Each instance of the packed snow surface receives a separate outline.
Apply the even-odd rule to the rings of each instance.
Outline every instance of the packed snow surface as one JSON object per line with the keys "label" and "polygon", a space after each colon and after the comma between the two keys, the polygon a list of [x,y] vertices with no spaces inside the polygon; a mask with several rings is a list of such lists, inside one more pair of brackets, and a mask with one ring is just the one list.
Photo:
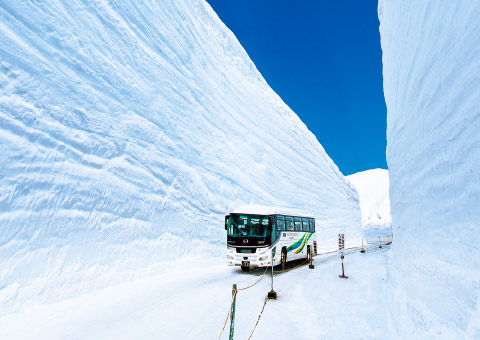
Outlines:
{"label": "packed snow surface", "polygon": [[259,73],[235,37],[204,0],[96,1],[1,1],[0,6],[0,303],[0,314],[9,314],[37,304],[59,301],[128,280],[162,273],[169,268],[169,262],[186,255],[225,257],[226,238],[222,217],[233,208],[245,204],[275,205],[309,212],[317,220],[317,238],[320,244],[335,246],[337,232],[345,232],[348,241],[361,238],[361,222],[357,195],[310,131],[272,90]]}
{"label": "packed snow surface", "polygon": [[[226,267],[223,259],[191,259],[171,262],[170,272],[121,284],[57,303],[28,308],[19,313],[0,318],[0,338],[20,340],[41,339],[55,340],[66,339],[112,340],[151,339],[218,339],[227,316],[231,300],[232,283],[237,283],[239,288],[250,286],[260,278],[265,270],[259,269],[245,274],[238,268]],[[340,279],[341,263],[338,254],[333,254],[314,257],[315,270],[305,266],[283,273],[275,272],[274,287],[279,299],[267,303],[251,340],[284,339],[327,340],[350,339],[386,339],[386,314],[385,281],[388,248],[375,248],[362,255],[358,251],[345,256],[345,272],[349,280]],[[268,273],[261,281],[250,289],[239,291],[236,300],[234,339],[248,339],[257,321],[267,293],[272,288]],[[228,320],[221,339],[228,339],[230,324]],[[289,263],[289,270],[297,266],[299,261]]]}
{"label": "packed snow surface", "polygon": [[442,339],[480,339],[480,170],[480,1],[395,1],[381,0],[378,7],[383,58],[384,89],[388,112],[387,127],[387,160],[389,169],[391,210],[395,240],[392,247],[387,274],[387,292],[390,321],[394,334],[403,339],[423,338]]}
{"label": "packed snow surface", "polygon": [[388,170],[382,169],[373,169],[346,176],[347,180],[356,188],[359,196],[362,221],[362,227],[365,229],[373,229],[377,228],[384,229],[391,227],[390,202],[389,197],[389,183]]}

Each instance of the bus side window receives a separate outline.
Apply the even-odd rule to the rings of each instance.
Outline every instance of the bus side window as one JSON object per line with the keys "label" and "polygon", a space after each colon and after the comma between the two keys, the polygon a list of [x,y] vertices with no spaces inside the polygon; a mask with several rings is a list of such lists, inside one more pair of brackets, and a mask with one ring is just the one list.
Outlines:
{"label": "bus side window", "polygon": [[315,232],[315,221],[314,219],[310,219],[310,228],[311,232]]}
{"label": "bus side window", "polygon": [[278,219],[278,216],[277,219],[277,229],[278,231],[282,231],[285,230],[285,221],[283,220]]}
{"label": "bus side window", "polygon": [[295,217],[294,222],[295,220],[295,231],[302,231],[302,222],[300,217]]}
{"label": "bus side window", "polygon": [[309,219],[307,218],[302,218],[303,231],[305,232],[309,232]]}
{"label": "bus side window", "polygon": [[294,226],[293,217],[287,216],[285,217],[286,229],[288,231],[292,231],[294,230]]}

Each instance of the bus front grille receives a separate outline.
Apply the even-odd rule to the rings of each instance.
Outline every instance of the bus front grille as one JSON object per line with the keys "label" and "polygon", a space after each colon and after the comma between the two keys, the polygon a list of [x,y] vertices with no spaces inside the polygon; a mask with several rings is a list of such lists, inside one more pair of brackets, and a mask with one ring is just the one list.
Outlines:
{"label": "bus front grille", "polygon": [[239,253],[254,253],[256,252],[256,248],[236,248],[236,252]]}

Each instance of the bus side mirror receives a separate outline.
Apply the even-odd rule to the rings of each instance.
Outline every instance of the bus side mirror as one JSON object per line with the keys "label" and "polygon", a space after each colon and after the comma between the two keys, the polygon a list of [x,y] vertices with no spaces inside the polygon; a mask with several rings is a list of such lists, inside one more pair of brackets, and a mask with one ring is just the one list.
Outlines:
{"label": "bus side mirror", "polygon": [[227,230],[228,225],[229,215],[226,215],[225,218],[225,230]]}
{"label": "bus side mirror", "polygon": [[268,218],[268,227],[267,225],[268,231],[272,232],[273,228],[272,227],[272,220],[270,216]]}

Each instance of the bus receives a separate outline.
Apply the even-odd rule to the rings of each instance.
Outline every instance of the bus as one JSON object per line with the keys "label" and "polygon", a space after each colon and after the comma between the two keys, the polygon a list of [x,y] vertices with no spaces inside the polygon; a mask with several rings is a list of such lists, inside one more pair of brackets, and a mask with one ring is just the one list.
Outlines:
{"label": "bus", "polygon": [[244,272],[254,268],[272,266],[272,259],[274,266],[281,265],[284,271],[287,262],[304,258],[310,261],[316,253],[316,242],[313,236],[315,232],[315,219],[312,217],[294,214],[279,210],[265,209],[251,213],[249,209],[235,211],[225,216],[225,229],[227,233],[227,261],[229,266],[240,266]]}

